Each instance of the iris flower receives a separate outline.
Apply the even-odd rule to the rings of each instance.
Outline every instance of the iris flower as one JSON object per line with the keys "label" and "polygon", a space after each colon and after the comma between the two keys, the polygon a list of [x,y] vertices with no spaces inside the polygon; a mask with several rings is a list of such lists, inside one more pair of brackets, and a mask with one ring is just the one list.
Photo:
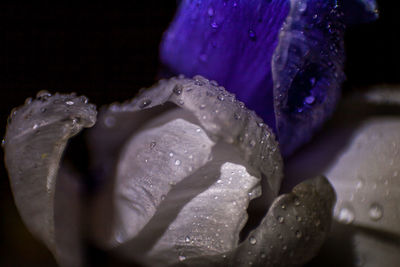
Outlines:
{"label": "iris flower", "polygon": [[[368,259],[370,246],[362,241],[378,242],[381,247],[393,249],[399,233],[398,199],[397,192],[399,125],[396,117],[367,120],[361,126],[353,125],[353,135],[346,135],[349,147],[336,146],[333,155],[328,147],[336,142],[324,136],[294,155],[284,168],[281,153],[286,156],[310,139],[326,118],[332,114],[340,95],[344,61],[343,36],[345,25],[356,20],[370,20],[376,16],[374,1],[351,1],[343,5],[335,1],[203,1],[183,1],[161,45],[161,59],[168,73],[184,74],[194,79],[180,76],[161,81],[129,101],[102,108],[98,115],[95,107],[84,97],[39,92],[35,99],[27,99],[25,105],[13,111],[10,117],[4,142],[5,159],[16,204],[24,221],[31,232],[45,243],[62,266],[78,266],[86,264],[82,233],[98,246],[128,261],[150,266],[302,266],[317,254],[331,228],[332,215],[342,224],[357,228],[355,255],[360,255],[360,262],[377,263]],[[89,168],[92,185],[91,192],[83,192],[86,174],[79,173],[65,151],[77,142],[73,137],[85,128],[91,128],[83,131],[91,160]],[[388,94],[397,105],[393,90],[387,90],[387,95],[371,90],[355,109],[365,110],[365,106],[387,106]],[[363,7],[362,12],[347,21],[346,15],[356,7]],[[343,129],[343,121],[334,119],[329,129]],[[393,238],[388,241],[371,238],[379,233]],[[383,183],[393,184],[392,188],[382,186],[375,178],[381,174]],[[381,162],[369,154],[371,150],[381,154]],[[279,195],[283,179],[288,193]],[[334,210],[335,194],[330,183],[334,185],[339,199]],[[395,263],[395,254],[389,254],[388,263]],[[357,111],[353,121],[361,121]],[[316,169],[313,159],[321,160]],[[338,110],[350,110],[345,104]],[[368,190],[374,182],[376,191]],[[91,195],[89,201],[81,195]]]}

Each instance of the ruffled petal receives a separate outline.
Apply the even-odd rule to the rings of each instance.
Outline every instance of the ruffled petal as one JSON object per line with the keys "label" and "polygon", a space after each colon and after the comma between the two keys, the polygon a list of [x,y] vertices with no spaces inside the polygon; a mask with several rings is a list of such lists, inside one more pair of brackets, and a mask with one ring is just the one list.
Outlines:
{"label": "ruffled petal", "polygon": [[79,232],[79,205],[77,205],[79,197],[79,187],[76,180],[76,174],[65,166],[60,166],[61,158],[68,140],[79,132],[85,127],[91,127],[96,121],[96,112],[95,107],[87,102],[86,98],[73,95],[57,95],[52,96],[46,92],[40,92],[35,100],[28,99],[26,104],[11,113],[4,142],[5,160],[16,204],[23,220],[31,232],[45,243],[52,252],[61,266],[81,266],[81,250]]}
{"label": "ruffled petal", "polygon": [[[268,200],[276,197],[282,180],[282,162],[277,144],[271,131],[260,119],[221,87],[197,75],[194,79],[170,79],[142,92],[140,96],[125,104],[115,104],[101,111],[99,122],[89,135],[95,168],[106,183],[99,193],[94,212],[95,237],[104,247],[117,246],[119,237],[115,233],[124,228],[137,230],[125,231],[117,251],[145,262],[172,263],[203,255],[213,255],[227,251],[237,246],[240,232],[247,220],[247,208],[251,200],[259,195],[261,189],[267,200],[263,205],[264,213],[269,205]],[[136,220],[139,214],[144,214],[145,220]]]}

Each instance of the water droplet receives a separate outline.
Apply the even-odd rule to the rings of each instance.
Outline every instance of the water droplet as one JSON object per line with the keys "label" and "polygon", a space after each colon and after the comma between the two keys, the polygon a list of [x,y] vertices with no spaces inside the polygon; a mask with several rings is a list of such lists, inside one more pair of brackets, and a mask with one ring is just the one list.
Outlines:
{"label": "water droplet", "polygon": [[178,261],[182,261],[186,260],[186,257],[183,255],[179,255],[178,259],[180,260]]}
{"label": "water droplet", "polygon": [[109,128],[111,128],[115,126],[116,121],[115,117],[111,116],[106,116],[104,120],[104,125]]}
{"label": "water droplet", "polygon": [[178,158],[175,162],[175,165],[178,166],[182,163],[181,162]]}
{"label": "water droplet", "polygon": [[173,157],[174,155],[171,151],[169,154],[169,157]]}
{"label": "water droplet", "polygon": [[361,189],[364,185],[364,180],[362,178],[358,178],[356,185],[356,190],[357,190]]}
{"label": "water droplet", "polygon": [[372,203],[369,210],[369,215],[372,220],[376,221],[380,220],[383,216],[383,209],[381,205],[377,203]]}
{"label": "water droplet", "polygon": [[249,238],[249,242],[251,245],[255,245],[257,242],[256,238],[252,236]]}
{"label": "water droplet", "polygon": [[198,127],[196,130],[197,133],[200,133],[201,131],[200,127],[199,129]]}
{"label": "water droplet", "polygon": [[284,204],[282,204],[281,207],[284,211],[286,209],[286,205]]}
{"label": "water droplet", "polygon": [[284,221],[284,217],[280,216],[278,216],[277,219],[279,223],[283,223]]}
{"label": "water droplet", "polygon": [[305,103],[310,105],[314,103],[315,101],[315,97],[313,96],[307,96],[305,99]]}
{"label": "water droplet", "polygon": [[223,101],[224,101],[224,96],[222,95],[218,95],[217,99],[218,97],[218,100]]}
{"label": "water droplet", "polygon": [[219,26],[214,20],[211,24],[211,26],[213,29],[217,29]]}
{"label": "water droplet", "polygon": [[353,209],[349,207],[344,207],[340,209],[338,217],[339,221],[345,224],[349,224],[353,222],[355,217]]}
{"label": "water droplet", "polygon": [[75,103],[72,101],[66,101],[65,103],[68,105],[73,105]]}
{"label": "water droplet", "polygon": [[204,109],[206,107],[205,104],[201,104],[200,107],[200,109]]}
{"label": "water droplet", "polygon": [[307,9],[307,2],[303,0],[299,1],[298,2],[298,11],[303,12]]}
{"label": "water droplet", "polygon": [[164,195],[161,196],[161,201],[164,201],[166,198],[166,196]]}
{"label": "water droplet", "polygon": [[185,242],[188,243],[191,241],[189,236],[186,236],[185,238]]}
{"label": "water droplet", "polygon": [[2,147],[4,147],[6,143],[6,140],[4,139],[2,139],[1,144]]}
{"label": "water droplet", "polygon": [[298,230],[298,231],[295,232],[295,234],[296,238],[300,239],[302,236],[302,232]]}
{"label": "water droplet", "polygon": [[38,124],[34,124],[32,128],[34,129],[34,130],[38,128]]}
{"label": "water droplet", "polygon": [[150,99],[143,99],[139,104],[139,108],[142,109],[150,105],[152,102]]}
{"label": "water droplet", "polygon": [[248,34],[251,40],[255,41],[257,37],[256,34],[256,32],[252,30],[250,30],[249,29]]}
{"label": "water droplet", "polygon": [[214,10],[211,6],[208,10],[208,12],[207,12],[210,17],[212,17],[214,14]]}
{"label": "water droplet", "polygon": [[240,114],[236,113],[234,113],[234,117],[236,120],[240,120],[241,118]]}
{"label": "water droplet", "polygon": [[47,109],[43,107],[39,110],[43,113],[44,113],[48,110]]}
{"label": "water droplet", "polygon": [[299,199],[297,198],[294,199],[294,204],[295,206],[299,206],[301,204]]}
{"label": "water droplet", "polygon": [[176,85],[175,85],[173,89],[173,93],[177,95],[181,95],[182,91],[182,86],[178,84]]}

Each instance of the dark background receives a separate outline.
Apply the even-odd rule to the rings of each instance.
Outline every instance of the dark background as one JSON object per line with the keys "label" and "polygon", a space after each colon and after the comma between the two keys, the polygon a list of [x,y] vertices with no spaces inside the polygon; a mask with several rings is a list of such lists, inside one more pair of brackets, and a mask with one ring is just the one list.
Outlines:
{"label": "dark background", "polygon": [[[27,97],[34,97],[37,91],[44,89],[54,92],[75,92],[88,96],[92,103],[100,105],[132,98],[139,88],[151,86],[156,79],[159,68],[158,57],[158,46],[163,32],[172,18],[176,7],[176,0],[148,1],[130,1],[130,5],[81,4],[53,4],[49,5],[27,4],[0,4],[0,134],[4,134],[7,117],[13,107],[21,105]],[[396,1],[378,1],[381,13],[380,19],[375,22],[350,28],[346,35],[347,56],[346,71],[348,79],[345,85],[345,90],[381,83],[400,84],[400,22],[395,6]],[[55,262],[46,248],[33,238],[23,225],[14,205],[4,165],[0,162],[0,266],[54,266]],[[3,152],[0,159],[3,163]]]}

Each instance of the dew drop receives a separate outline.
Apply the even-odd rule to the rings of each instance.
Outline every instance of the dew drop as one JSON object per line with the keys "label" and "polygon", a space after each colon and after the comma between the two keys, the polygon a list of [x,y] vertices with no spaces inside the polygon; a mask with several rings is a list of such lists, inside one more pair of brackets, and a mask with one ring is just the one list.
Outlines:
{"label": "dew drop", "polygon": [[218,95],[217,99],[221,101],[224,101],[224,96],[222,95]]}
{"label": "dew drop", "polygon": [[257,242],[256,238],[252,236],[249,238],[249,242],[251,245],[255,245]]}
{"label": "dew drop", "polygon": [[142,109],[150,105],[152,101],[149,99],[143,99],[139,104],[139,108]]}
{"label": "dew drop", "polygon": [[181,165],[181,162],[178,158],[175,162],[176,167],[177,166]]}
{"label": "dew drop", "polygon": [[251,40],[255,41],[257,37],[256,34],[256,32],[252,30],[250,30],[249,29],[248,34]]}
{"label": "dew drop", "polygon": [[68,105],[73,105],[75,103],[72,101],[66,101],[65,103]]}
{"label": "dew drop", "polygon": [[372,203],[369,209],[369,215],[372,220],[376,221],[380,220],[383,216],[383,209],[381,205],[377,203]]}
{"label": "dew drop", "polygon": [[178,261],[182,261],[186,260],[186,257],[183,255],[179,255],[178,259],[180,260]]}
{"label": "dew drop", "polygon": [[310,105],[314,103],[315,101],[315,97],[313,96],[307,96],[304,101],[305,101],[305,103]]}
{"label": "dew drop", "polygon": [[173,157],[174,155],[171,151],[169,154],[169,157]]}
{"label": "dew drop", "polygon": [[173,89],[173,93],[177,95],[181,95],[182,91],[182,86],[177,84]]}
{"label": "dew drop", "polygon": [[114,117],[112,116],[106,116],[104,120],[104,124],[107,128],[111,128],[115,126],[116,121]]}
{"label": "dew drop", "polygon": [[185,238],[185,242],[188,243],[191,241],[189,236],[186,236]]}
{"label": "dew drop", "polygon": [[38,124],[34,124],[32,128],[35,129],[39,128],[38,127]]}
{"label": "dew drop", "polygon": [[277,219],[279,223],[283,223],[284,221],[284,217],[280,216],[278,216]]}
{"label": "dew drop", "polygon": [[299,206],[300,204],[300,200],[297,198],[294,199],[294,204],[295,206]]}
{"label": "dew drop", "polygon": [[217,29],[219,26],[214,20],[211,24],[211,26],[213,29]]}
{"label": "dew drop", "polygon": [[298,231],[295,232],[295,234],[296,238],[300,239],[302,236],[302,232],[298,230]]}
{"label": "dew drop", "polygon": [[354,212],[351,207],[344,207],[340,209],[338,217],[339,221],[345,224],[349,224],[353,222],[355,217]]}

